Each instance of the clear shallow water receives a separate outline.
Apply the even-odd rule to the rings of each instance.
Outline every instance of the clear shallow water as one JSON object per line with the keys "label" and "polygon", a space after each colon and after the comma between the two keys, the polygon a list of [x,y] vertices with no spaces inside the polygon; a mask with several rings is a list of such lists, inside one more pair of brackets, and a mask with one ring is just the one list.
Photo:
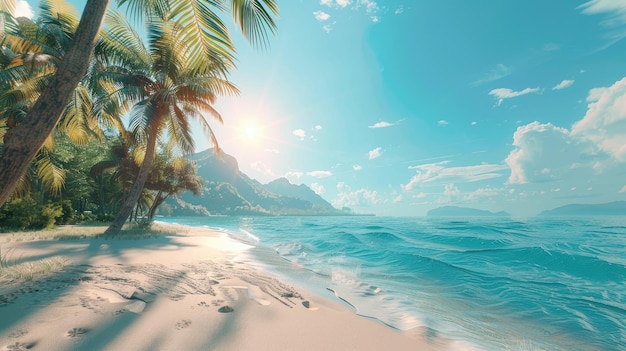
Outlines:
{"label": "clear shallow water", "polygon": [[393,327],[403,330],[427,326],[432,332],[461,342],[464,347],[489,350],[626,350],[626,218],[552,219],[527,219],[521,220],[485,218],[451,219],[372,217],[181,217],[164,219],[166,222],[217,228],[255,243],[259,248],[270,248],[283,258],[317,274],[314,283],[334,291],[337,296],[354,306],[359,314],[376,318]]}

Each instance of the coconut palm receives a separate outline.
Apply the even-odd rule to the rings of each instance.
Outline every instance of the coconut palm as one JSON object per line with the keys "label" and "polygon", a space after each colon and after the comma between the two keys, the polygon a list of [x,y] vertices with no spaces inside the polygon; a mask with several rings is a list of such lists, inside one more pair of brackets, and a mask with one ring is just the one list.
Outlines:
{"label": "coconut palm", "polygon": [[[69,48],[79,20],[73,8],[65,2],[41,0],[39,10],[40,14],[36,22],[26,18],[20,18],[12,22],[12,30],[3,36],[4,45],[0,51],[0,119],[0,135],[5,143],[9,142],[15,130],[26,121],[28,112],[51,80]],[[123,127],[118,114],[98,113],[103,119],[98,120],[93,111],[93,100],[90,91],[96,89],[89,80],[84,80],[79,83],[67,105],[63,109],[60,121],[56,127],[56,132],[66,134],[71,141],[77,144],[84,144],[93,136],[102,134],[101,125]],[[48,136],[32,162],[36,173],[50,192],[57,193],[63,185],[64,171],[55,165],[50,156],[54,143],[54,133]],[[98,90],[105,91],[104,87],[97,87]],[[29,183],[23,180],[22,184]]]}
{"label": "coconut palm", "polygon": [[[87,0],[80,22],[72,39],[71,45],[67,51],[53,78],[29,111],[24,122],[14,129],[12,137],[7,140],[0,151],[0,204],[4,203],[36,154],[59,121],[62,112],[78,84],[87,71],[97,36],[111,0]],[[226,27],[214,10],[225,11],[229,6],[236,23],[240,26],[245,37],[255,44],[266,44],[267,30],[273,32],[276,26],[273,18],[278,14],[278,7],[275,0],[117,0],[118,5],[127,5],[130,12],[138,18],[155,16],[178,23],[180,32],[179,37],[189,46],[188,57],[194,61],[223,59],[228,67],[234,66],[233,62],[234,48]],[[14,6],[14,0],[1,0],[2,9],[10,11]],[[196,73],[205,74],[201,71],[202,65],[195,65]],[[12,27],[8,21],[6,27]]]}
{"label": "coconut palm", "polygon": [[113,12],[107,19],[107,34],[97,47],[95,56],[102,62],[103,69],[101,75],[102,79],[120,88],[111,97],[121,104],[133,104],[130,113],[130,131],[141,147],[136,147],[134,158],[141,162],[139,172],[116,218],[106,232],[108,235],[117,233],[131,213],[141,194],[155,157],[159,140],[171,148],[175,147],[185,154],[194,153],[194,142],[190,125],[191,119],[198,121],[217,149],[218,145],[211,128],[203,113],[207,113],[221,123],[223,117],[212,107],[218,95],[237,94],[237,88],[225,78],[228,67],[227,58],[216,53],[211,59],[197,60],[191,53],[194,49],[184,40],[185,30],[175,22],[155,20],[148,25],[148,43],[147,48],[138,33],[134,31],[123,16]]}

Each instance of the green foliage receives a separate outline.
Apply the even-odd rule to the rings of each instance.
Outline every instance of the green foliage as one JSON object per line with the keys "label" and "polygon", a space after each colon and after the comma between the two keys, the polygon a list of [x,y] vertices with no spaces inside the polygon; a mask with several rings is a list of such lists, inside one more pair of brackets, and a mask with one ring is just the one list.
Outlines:
{"label": "green foliage", "polygon": [[36,203],[30,196],[27,196],[22,198],[16,199],[5,203],[0,209],[0,227],[2,228],[23,230],[32,226],[35,213]]}
{"label": "green foliage", "polygon": [[40,229],[48,229],[52,228],[58,223],[62,222],[64,217],[69,218],[63,211],[73,211],[70,204],[69,208],[61,203],[49,203],[42,205],[37,205],[36,201],[29,195],[23,198],[15,199],[4,204],[0,209],[0,228],[11,230]]}

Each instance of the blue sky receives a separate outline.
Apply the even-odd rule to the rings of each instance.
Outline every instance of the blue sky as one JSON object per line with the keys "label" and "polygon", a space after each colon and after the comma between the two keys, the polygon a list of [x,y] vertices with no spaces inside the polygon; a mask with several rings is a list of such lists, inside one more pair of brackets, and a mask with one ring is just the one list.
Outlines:
{"label": "blue sky", "polygon": [[[264,183],[285,175],[294,184],[305,183],[337,207],[347,206],[358,212],[385,215],[423,215],[430,209],[447,205],[471,207],[526,216],[567,203],[598,203],[626,199],[626,0],[527,0],[523,1],[409,0],[279,0],[280,10],[279,31],[267,50],[255,50],[237,35],[239,67],[231,76],[243,93],[239,97],[222,99],[216,106],[226,120],[223,126],[214,126],[221,147],[239,160],[241,171]],[[197,135],[198,151],[208,147],[207,138]],[[85,1],[72,1],[81,9]]]}

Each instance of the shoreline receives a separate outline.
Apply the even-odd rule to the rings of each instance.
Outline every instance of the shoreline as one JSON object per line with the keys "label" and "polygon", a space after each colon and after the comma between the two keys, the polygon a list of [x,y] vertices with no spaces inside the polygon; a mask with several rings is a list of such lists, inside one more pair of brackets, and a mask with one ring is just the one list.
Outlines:
{"label": "shoreline", "polygon": [[240,259],[252,247],[224,233],[211,229],[159,223],[167,232],[154,237],[132,239],[92,238],[73,240],[41,240],[5,242],[6,237],[18,233],[0,234],[2,255],[12,251],[15,260],[24,263],[61,257],[67,261],[64,266],[28,280],[8,282],[0,276],[0,348],[38,350],[77,350],[82,349],[105,350],[125,349],[134,350],[342,350],[434,350],[449,349],[452,344],[432,331],[419,328],[402,332],[370,318],[359,316],[342,303],[286,283],[261,265],[252,265]]}

